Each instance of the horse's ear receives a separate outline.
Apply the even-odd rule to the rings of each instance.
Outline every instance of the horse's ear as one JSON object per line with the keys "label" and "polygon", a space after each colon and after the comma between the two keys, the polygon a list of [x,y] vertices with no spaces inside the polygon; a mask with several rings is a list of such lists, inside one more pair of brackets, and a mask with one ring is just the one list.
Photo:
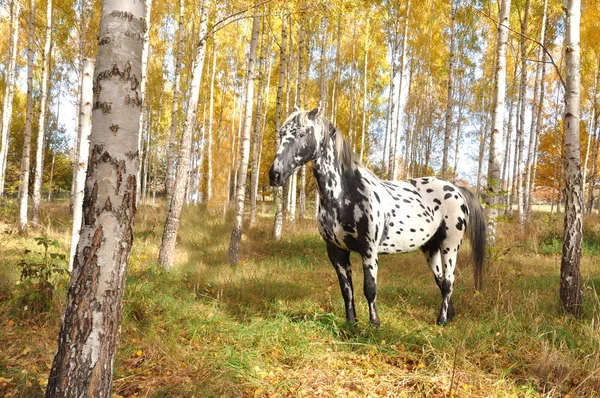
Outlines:
{"label": "horse's ear", "polygon": [[308,116],[309,120],[313,120],[317,117],[316,116],[320,115],[320,107],[316,107],[316,108],[309,112]]}
{"label": "horse's ear", "polygon": [[297,107],[299,106],[294,106],[293,113],[299,112],[301,110]]}

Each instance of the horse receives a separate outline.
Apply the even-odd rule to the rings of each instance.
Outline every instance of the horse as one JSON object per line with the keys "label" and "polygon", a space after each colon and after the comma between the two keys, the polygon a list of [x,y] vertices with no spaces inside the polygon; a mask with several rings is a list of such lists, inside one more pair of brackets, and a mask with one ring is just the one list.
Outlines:
{"label": "horse", "polygon": [[339,130],[321,115],[318,107],[309,112],[296,110],[285,120],[279,131],[280,141],[269,175],[270,185],[283,186],[289,177],[297,168],[311,161],[319,193],[318,230],[326,244],[328,256],[336,271],[344,302],[347,322],[353,324],[357,323],[350,259],[350,251],[357,252],[362,257],[364,276],[364,294],[367,299],[371,324],[379,328],[380,322],[376,304],[377,290],[378,255],[413,251],[420,248],[426,258],[443,298],[437,324],[447,324],[453,317],[452,296],[457,255],[468,225],[471,238],[475,285],[478,290],[481,286],[486,237],[486,224],[481,205],[475,195],[466,189],[435,177],[416,178],[404,181],[383,181],[362,165]]}

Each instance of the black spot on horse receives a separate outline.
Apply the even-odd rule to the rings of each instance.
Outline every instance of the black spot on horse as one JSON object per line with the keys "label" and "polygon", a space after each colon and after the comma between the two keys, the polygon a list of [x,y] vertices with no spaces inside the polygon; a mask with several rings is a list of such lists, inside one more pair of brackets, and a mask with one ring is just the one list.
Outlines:
{"label": "black spot on horse", "polygon": [[378,203],[381,203],[379,196],[376,192],[373,192]]}
{"label": "black spot on horse", "polygon": [[412,228],[411,227],[410,232],[414,232],[412,233],[416,232],[416,230]]}
{"label": "black spot on horse", "polygon": [[428,190],[427,188],[427,193],[430,193],[434,191],[433,189],[429,188]]}
{"label": "black spot on horse", "polygon": [[409,182],[414,186],[418,185],[417,184],[416,180],[412,179],[410,179]]}
{"label": "black spot on horse", "polygon": [[[439,205],[441,205],[442,204],[440,200],[436,198],[432,201],[438,204]],[[437,211],[437,208],[436,209]]]}
{"label": "black spot on horse", "polygon": [[451,193],[447,193],[444,197],[445,200],[450,199],[448,198],[452,197],[452,194]]}
{"label": "black spot on horse", "polygon": [[468,207],[464,204],[462,204],[461,207],[460,207],[464,214],[467,215],[469,214]]}
{"label": "black spot on horse", "polygon": [[452,187],[453,186],[448,185],[446,185],[443,187],[443,191],[445,191],[452,192],[456,190]]}
{"label": "black spot on horse", "polygon": [[442,222],[434,234],[425,244],[421,246],[421,250],[425,253],[427,253],[431,256],[440,249],[441,243],[445,240],[447,236],[446,227],[445,221]]}
{"label": "black spot on horse", "polygon": [[456,228],[460,231],[464,230],[463,229],[463,225],[466,229],[466,220],[464,218],[460,217],[458,217],[458,223],[456,224]]}

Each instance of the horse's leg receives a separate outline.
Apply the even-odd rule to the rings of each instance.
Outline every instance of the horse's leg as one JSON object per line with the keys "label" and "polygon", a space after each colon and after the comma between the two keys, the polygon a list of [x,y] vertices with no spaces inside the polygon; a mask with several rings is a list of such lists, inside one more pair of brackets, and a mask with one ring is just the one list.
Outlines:
{"label": "horse's leg", "polygon": [[[368,303],[370,317],[370,321],[374,326],[378,327],[381,325],[376,306],[377,286],[378,259],[376,254],[372,254],[368,257],[363,255],[364,286],[364,293]],[[370,253],[377,253],[374,251]]]}
{"label": "horse's leg", "polygon": [[454,278],[454,272],[456,264],[457,252],[455,251],[456,247],[448,246],[443,245],[442,260],[443,258],[443,277],[440,288],[442,293],[442,306],[437,321],[438,324],[445,324],[451,321],[454,315],[454,312],[452,304],[452,297]]}
{"label": "horse's leg", "polygon": [[443,274],[442,272],[443,268],[440,250],[436,249],[434,252],[424,251],[425,256],[429,264],[431,270],[434,276],[435,281],[438,287],[442,290],[442,286]]}
{"label": "horse's leg", "polygon": [[327,250],[329,258],[335,268],[338,278],[345,305],[346,315],[346,319],[348,323],[357,323],[354,301],[352,274],[350,260],[350,252],[340,248],[329,242],[327,242]]}

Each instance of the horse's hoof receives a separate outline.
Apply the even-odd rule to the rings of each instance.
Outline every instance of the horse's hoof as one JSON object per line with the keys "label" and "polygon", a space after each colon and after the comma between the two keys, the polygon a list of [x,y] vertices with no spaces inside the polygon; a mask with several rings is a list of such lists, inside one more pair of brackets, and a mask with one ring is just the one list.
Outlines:
{"label": "horse's hoof", "polygon": [[443,317],[440,316],[436,321],[436,324],[439,325],[447,325],[450,321],[450,319]]}

